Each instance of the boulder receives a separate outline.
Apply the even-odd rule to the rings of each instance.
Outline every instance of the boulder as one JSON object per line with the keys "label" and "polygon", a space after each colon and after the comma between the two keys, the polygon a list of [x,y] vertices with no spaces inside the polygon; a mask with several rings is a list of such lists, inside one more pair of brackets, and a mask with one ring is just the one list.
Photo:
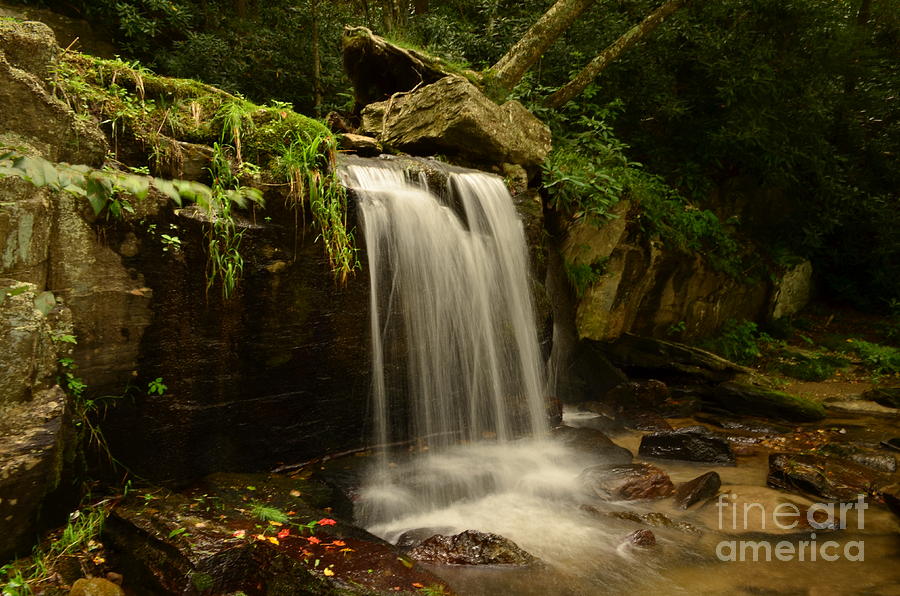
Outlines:
{"label": "boulder", "polygon": [[663,498],[671,495],[674,491],[674,486],[666,473],[657,467],[646,463],[637,464],[601,465],[593,466],[586,469],[580,474],[578,480],[589,494],[605,500],[639,500]]}
{"label": "boulder", "polygon": [[381,153],[381,147],[377,140],[371,137],[350,133],[345,133],[338,136],[338,144],[341,150],[357,154],[363,156],[375,156]]}
{"label": "boulder", "polygon": [[344,68],[353,86],[357,107],[387,99],[397,92],[408,92],[419,86],[433,83],[447,75],[446,69],[438,59],[416,51],[399,47],[374,34],[366,27],[345,26],[342,37],[342,52]]}
{"label": "boulder", "polygon": [[510,163],[526,166],[538,166],[549,153],[551,141],[549,129],[516,101],[509,101],[500,106],[494,103],[465,78],[458,76],[447,76],[433,83],[389,100],[370,104],[363,110],[360,132],[375,136],[384,144],[397,150],[421,154],[441,153],[471,162]]}
{"label": "boulder", "polygon": [[608,463],[630,463],[634,457],[630,451],[616,444],[601,431],[590,428],[575,428],[567,426],[556,427],[552,432],[552,436],[575,450],[592,455]]}
{"label": "boulder", "polygon": [[126,594],[120,586],[104,578],[81,578],[76,581],[69,592],[69,596],[123,596]]}
{"label": "boulder", "polygon": [[696,503],[713,497],[717,494],[722,484],[721,479],[718,473],[714,471],[710,471],[690,481],[684,483],[678,486],[675,491],[674,500],[677,506],[681,509],[687,509]]}
{"label": "boulder", "polygon": [[870,469],[855,463],[833,457],[814,455],[774,453],[769,456],[768,485],[777,488],[800,492],[833,501],[847,502],[856,500],[858,495],[872,494],[878,487],[887,483],[884,476]]}
{"label": "boulder", "polygon": [[650,457],[727,465],[735,465],[735,456],[729,445],[724,439],[699,432],[684,431],[680,429],[675,431],[658,432],[642,436],[638,454],[645,457]]}
{"label": "boulder", "polygon": [[[340,595],[344,596],[394,593],[393,586],[407,586],[399,593],[416,594],[414,584],[446,587],[442,581],[406,558],[394,546],[319,509],[329,490],[314,483],[277,476],[222,474],[211,476],[180,495],[160,489],[148,489],[127,497],[114,508],[104,526],[103,539],[120,553],[119,562],[128,586],[140,587],[147,593],[262,593]],[[311,523],[312,529],[300,528]]]}
{"label": "boulder", "polygon": [[798,263],[785,269],[779,278],[775,281],[769,307],[769,320],[775,320],[793,315],[801,311],[808,304],[812,291],[813,266],[809,261],[804,259]]}
{"label": "boulder", "polygon": [[409,556],[416,560],[433,564],[478,565],[508,565],[523,566],[535,563],[537,559],[519,547],[512,541],[496,534],[468,530],[454,536],[436,535],[425,540],[409,551]]}

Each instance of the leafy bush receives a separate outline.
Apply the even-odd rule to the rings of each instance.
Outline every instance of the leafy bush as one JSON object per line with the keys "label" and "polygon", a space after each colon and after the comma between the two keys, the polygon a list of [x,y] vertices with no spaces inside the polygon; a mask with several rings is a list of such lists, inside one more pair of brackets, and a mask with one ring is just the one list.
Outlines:
{"label": "leafy bush", "polygon": [[900,349],[897,348],[855,339],[847,341],[844,348],[855,353],[862,359],[864,365],[874,373],[879,375],[886,374],[900,374]]}
{"label": "leafy bush", "polygon": [[770,336],[759,329],[756,323],[749,321],[739,321],[730,318],[723,326],[718,336],[702,343],[704,347],[732,361],[746,365],[755,363],[762,355],[762,346],[776,341]]}

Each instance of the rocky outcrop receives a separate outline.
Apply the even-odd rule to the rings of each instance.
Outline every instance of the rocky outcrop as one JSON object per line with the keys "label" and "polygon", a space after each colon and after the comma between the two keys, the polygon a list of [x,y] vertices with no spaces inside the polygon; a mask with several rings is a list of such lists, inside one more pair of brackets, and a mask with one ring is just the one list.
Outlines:
{"label": "rocky outcrop", "polygon": [[727,319],[748,320],[783,317],[796,312],[808,302],[811,269],[808,263],[788,269],[775,284],[742,282],[714,268],[698,253],[687,254],[646,235],[641,228],[637,211],[629,201],[623,201],[611,209],[611,217],[600,223],[586,219],[570,224],[564,232],[563,257],[568,267],[591,267],[596,276],[577,300],[576,323],[579,337],[597,340],[612,340],[626,332],[663,338],[678,328],[679,337],[687,339],[712,335]]}
{"label": "rocky outcrop", "polygon": [[543,162],[550,149],[550,133],[548,128],[516,101],[509,101],[500,106],[494,103],[465,78],[458,76],[447,76],[435,82],[405,94],[395,96],[388,100],[367,105],[362,112],[361,132],[375,136],[384,144],[397,150],[423,155],[439,153],[468,162],[493,164],[510,163],[526,166],[536,166]]}
{"label": "rocky outcrop", "polygon": [[590,455],[611,464],[631,463],[633,457],[630,451],[616,444],[601,431],[589,428],[574,428],[566,426],[562,426],[552,430],[552,436],[574,450]]}
{"label": "rocky outcrop", "polygon": [[24,553],[28,550],[42,521],[46,525],[45,503],[53,494],[63,488],[64,478],[70,473],[75,454],[75,435],[67,396],[56,383],[57,359],[65,353],[54,339],[71,330],[67,323],[68,311],[58,306],[52,293],[38,291],[35,284],[0,278],[0,378],[0,560],[16,552]]}
{"label": "rocky outcrop", "polygon": [[98,165],[103,162],[108,148],[105,139],[96,127],[80,119],[62,102],[52,95],[48,89],[48,73],[60,50],[49,27],[41,23],[0,20],[0,116],[0,133],[8,134],[13,133],[25,138],[49,160]]}
{"label": "rocky outcrop", "polygon": [[182,494],[156,489],[141,491],[151,497],[130,496],[117,505],[104,526],[104,540],[120,553],[119,563],[128,593],[144,594],[257,593],[342,595],[414,594],[416,585],[446,588],[442,581],[403,556],[394,546],[319,509],[329,497],[327,488],[312,482],[286,478],[220,474],[210,477]]}

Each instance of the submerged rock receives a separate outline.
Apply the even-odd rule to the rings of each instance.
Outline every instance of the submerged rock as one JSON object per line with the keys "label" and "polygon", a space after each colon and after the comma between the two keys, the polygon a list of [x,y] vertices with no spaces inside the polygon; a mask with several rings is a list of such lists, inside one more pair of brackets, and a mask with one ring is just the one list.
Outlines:
{"label": "submerged rock", "polygon": [[[624,511],[622,512],[614,512],[607,514],[611,517],[622,519],[661,528],[674,529],[689,534],[698,535],[702,532],[695,526],[686,522],[673,520],[664,514],[658,512],[638,513],[631,511]],[[596,512],[596,510],[590,506],[586,506],[582,508],[589,511]]]}
{"label": "submerged rock", "polygon": [[697,502],[714,497],[718,492],[722,484],[721,479],[718,473],[714,471],[710,471],[688,482],[683,483],[677,487],[674,497],[675,502],[680,509],[687,509]]}
{"label": "submerged rock", "polygon": [[689,461],[733,465],[735,461],[735,456],[728,442],[720,438],[695,431],[687,431],[680,429],[676,431],[651,433],[642,437],[639,452],[640,456]]}
{"label": "submerged rock", "polygon": [[602,431],[590,428],[562,426],[552,430],[552,436],[572,448],[578,451],[595,455],[606,462],[611,463],[630,463],[633,458],[632,453],[627,449],[618,445],[608,438]]}
{"label": "submerged rock", "polygon": [[663,498],[671,495],[674,491],[674,485],[666,473],[658,467],[645,463],[622,465],[601,465],[589,467],[582,472],[578,479],[588,493],[606,500],[639,500]]}
{"label": "submerged rock", "polygon": [[459,534],[451,536],[437,535],[427,539],[409,551],[409,557],[420,561],[437,564],[479,565],[528,565],[538,561],[535,557],[523,550],[510,540],[496,534],[468,530]]}

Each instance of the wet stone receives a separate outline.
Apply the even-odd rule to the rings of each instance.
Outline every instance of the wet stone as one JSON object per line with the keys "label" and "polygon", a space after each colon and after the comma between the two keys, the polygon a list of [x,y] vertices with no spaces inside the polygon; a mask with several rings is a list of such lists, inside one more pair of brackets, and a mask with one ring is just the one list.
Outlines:
{"label": "wet stone", "polygon": [[582,472],[578,479],[589,494],[605,500],[639,500],[663,498],[671,495],[674,491],[674,486],[667,474],[659,468],[650,464],[643,463],[618,465],[602,465],[589,467]]}
{"label": "wet stone", "polygon": [[721,479],[718,473],[714,471],[710,471],[688,482],[679,485],[675,493],[674,498],[675,502],[680,509],[687,509],[696,503],[713,497],[717,494],[721,486]]}
{"label": "wet stone", "polygon": [[106,579],[100,578],[81,578],[74,583],[69,593],[69,596],[124,596],[125,593],[120,586]]}
{"label": "wet stone", "polygon": [[[687,522],[673,520],[664,514],[659,512],[638,513],[631,511],[609,512],[609,517],[626,520],[654,527],[672,529],[689,534],[696,535],[701,534],[701,531],[695,526]],[[597,512],[596,508],[586,506],[582,508],[588,511]]]}
{"label": "wet stone", "polygon": [[459,534],[451,536],[437,535],[430,537],[409,551],[409,556],[419,561],[436,564],[475,565],[509,565],[522,566],[529,565],[537,561],[535,557],[522,549],[512,541],[496,534],[468,530]]}
{"label": "wet stone", "polygon": [[656,540],[653,532],[647,529],[640,529],[642,530],[637,530],[629,534],[625,539],[632,545],[643,548],[649,548],[656,545]]}
{"label": "wet stone", "polygon": [[855,500],[859,494],[869,494],[880,485],[886,484],[884,476],[873,470],[847,460],[819,455],[781,454],[769,455],[769,469],[767,484],[775,488],[800,492],[835,501],[847,502]]}
{"label": "wet stone", "polygon": [[696,430],[679,429],[671,432],[659,432],[647,435],[642,438],[639,450],[640,456],[678,460],[731,465],[735,465],[735,456],[729,444],[724,440]]}

